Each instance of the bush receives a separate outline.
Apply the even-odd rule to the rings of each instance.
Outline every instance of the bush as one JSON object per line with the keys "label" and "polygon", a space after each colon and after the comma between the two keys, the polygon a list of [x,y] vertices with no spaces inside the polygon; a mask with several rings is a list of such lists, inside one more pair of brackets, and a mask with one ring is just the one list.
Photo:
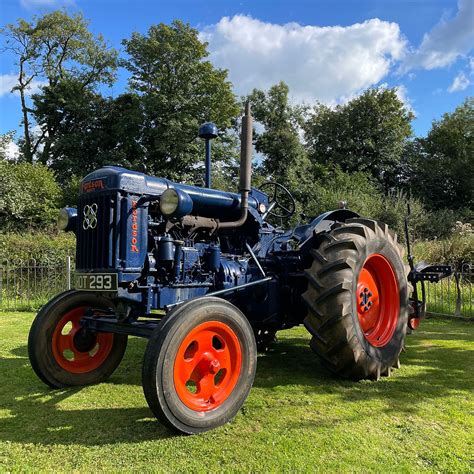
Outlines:
{"label": "bush", "polygon": [[56,218],[61,196],[61,192],[52,172],[42,164],[16,163],[0,161],[0,231],[17,231],[21,229],[31,228],[50,227]]}
{"label": "bush", "polygon": [[451,237],[445,239],[416,242],[413,248],[413,252],[417,261],[426,261],[430,263],[439,263],[452,265],[458,270],[462,269],[463,264],[468,263],[474,263],[474,234],[471,224],[464,224],[458,221],[451,230]]}
{"label": "bush", "polygon": [[347,201],[347,207],[365,217],[372,218],[384,222],[397,233],[400,241],[404,241],[404,220],[407,214],[407,203],[410,203],[411,210],[410,229],[411,235],[419,237],[423,228],[426,214],[422,204],[419,200],[407,197],[403,191],[397,190],[384,194],[369,174],[360,172],[350,174],[344,173],[340,169],[335,169],[327,174],[315,184],[312,185],[312,189],[306,193],[309,199],[305,209],[306,214],[312,217],[328,210],[337,209],[340,201]]}
{"label": "bush", "polygon": [[421,232],[422,237],[426,239],[442,239],[449,238],[452,234],[457,222],[474,223],[474,212],[471,210],[466,208],[458,210],[446,209],[440,209],[435,211],[431,211],[426,217],[422,225]]}
{"label": "bush", "polygon": [[58,233],[34,232],[29,234],[11,233],[0,233],[0,262],[6,260],[13,261],[20,260],[25,262],[34,259],[39,263],[57,264],[64,263],[67,255],[74,256],[75,252],[75,236],[71,233]]}

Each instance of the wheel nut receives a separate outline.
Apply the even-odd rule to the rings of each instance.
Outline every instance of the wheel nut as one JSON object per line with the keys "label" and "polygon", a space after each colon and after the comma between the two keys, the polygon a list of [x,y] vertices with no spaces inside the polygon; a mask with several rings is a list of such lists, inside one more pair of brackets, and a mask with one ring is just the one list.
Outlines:
{"label": "wheel nut", "polygon": [[368,304],[369,307],[372,306],[372,302],[369,301]]}
{"label": "wheel nut", "polygon": [[372,295],[371,291],[370,293],[369,291],[368,296],[371,297]]}
{"label": "wheel nut", "polygon": [[369,308],[366,306],[364,308],[365,313],[366,312],[367,312]]}
{"label": "wheel nut", "polygon": [[368,288],[364,288],[364,292],[367,293],[368,292]]}
{"label": "wheel nut", "polygon": [[209,372],[212,374],[214,374],[218,372],[220,368],[220,364],[218,360],[212,360],[209,365]]}

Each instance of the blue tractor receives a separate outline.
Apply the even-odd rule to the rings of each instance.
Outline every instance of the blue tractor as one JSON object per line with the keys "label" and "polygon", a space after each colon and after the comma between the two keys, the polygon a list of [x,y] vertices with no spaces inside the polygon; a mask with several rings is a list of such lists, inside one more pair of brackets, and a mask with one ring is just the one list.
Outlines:
{"label": "blue tractor", "polygon": [[[172,182],[114,166],[106,166],[86,176],[82,182],[77,209],[61,209],[58,223],[61,229],[75,232],[77,239],[75,289],[59,294],[40,310],[30,329],[28,348],[32,367],[42,381],[54,388],[91,384],[106,381],[122,360],[129,335],[148,338],[142,373],[143,390],[150,408],[159,420],[179,432],[191,434],[212,429],[232,419],[245,402],[254,380],[258,350],[263,351],[274,341],[276,331],[304,324],[312,336],[310,345],[325,367],[337,375],[356,380],[381,378],[397,367],[407,331],[416,327],[424,312],[423,280],[435,281],[449,273],[449,267],[433,266],[415,267],[410,254],[406,265],[396,235],[384,224],[343,208],[323,213],[307,223],[287,230],[271,223],[293,216],[296,201],[283,185],[271,182],[258,189],[251,188],[252,120],[249,103],[242,120],[240,180],[239,194],[215,190],[210,187],[210,140],[218,135],[215,125],[208,123],[201,127],[200,136],[206,139],[206,188]],[[421,295],[417,294],[417,283],[422,282]]]}

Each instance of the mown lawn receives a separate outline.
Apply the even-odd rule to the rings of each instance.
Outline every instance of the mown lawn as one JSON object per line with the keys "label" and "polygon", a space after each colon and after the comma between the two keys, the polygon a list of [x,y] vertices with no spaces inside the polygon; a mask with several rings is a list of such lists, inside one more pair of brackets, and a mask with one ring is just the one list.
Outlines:
{"label": "mown lawn", "polygon": [[402,356],[402,368],[380,382],[352,383],[335,379],[323,370],[307,346],[308,336],[303,328],[283,332],[271,354],[259,357],[256,382],[250,396],[240,413],[233,422],[212,432],[192,437],[177,436],[163,428],[151,415],[141,391],[141,363],[145,340],[131,339],[124,361],[108,383],[79,389],[50,390],[35,377],[28,362],[26,343],[32,313],[2,313],[0,317],[0,471],[34,470],[77,471],[119,470],[268,472],[273,471],[367,472],[394,471],[473,472],[474,434],[474,326],[468,322],[431,320],[424,322],[421,330],[408,338],[407,350]]}

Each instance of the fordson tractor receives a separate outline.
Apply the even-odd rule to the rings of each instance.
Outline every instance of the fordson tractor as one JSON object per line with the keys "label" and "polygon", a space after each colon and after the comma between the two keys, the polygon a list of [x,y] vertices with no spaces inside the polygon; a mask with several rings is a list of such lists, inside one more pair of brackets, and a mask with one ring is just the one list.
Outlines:
{"label": "fordson tractor", "polygon": [[356,380],[381,378],[397,367],[407,331],[415,328],[425,311],[423,281],[436,281],[449,273],[449,267],[433,266],[414,267],[410,254],[406,265],[402,246],[387,225],[343,208],[323,213],[307,223],[286,230],[273,222],[293,216],[296,201],[283,185],[270,181],[258,189],[251,188],[252,119],[248,103],[242,121],[239,193],[219,191],[210,187],[210,140],[218,135],[215,125],[207,123],[200,128],[200,136],[206,139],[206,188],[187,185],[114,166],[106,166],[86,176],[82,182],[77,209],[62,208],[58,222],[61,229],[74,232],[77,238],[75,289],[57,295],[40,310],[30,329],[28,346],[31,365],[41,380],[53,388],[99,383],[107,379],[122,361],[130,335],[148,338],[142,369],[142,384],[149,407],[160,421],[179,432],[190,434],[209,430],[232,420],[247,398],[256,373],[257,349],[266,350],[278,330],[304,324],[312,337],[310,345],[325,367],[336,375]]}

